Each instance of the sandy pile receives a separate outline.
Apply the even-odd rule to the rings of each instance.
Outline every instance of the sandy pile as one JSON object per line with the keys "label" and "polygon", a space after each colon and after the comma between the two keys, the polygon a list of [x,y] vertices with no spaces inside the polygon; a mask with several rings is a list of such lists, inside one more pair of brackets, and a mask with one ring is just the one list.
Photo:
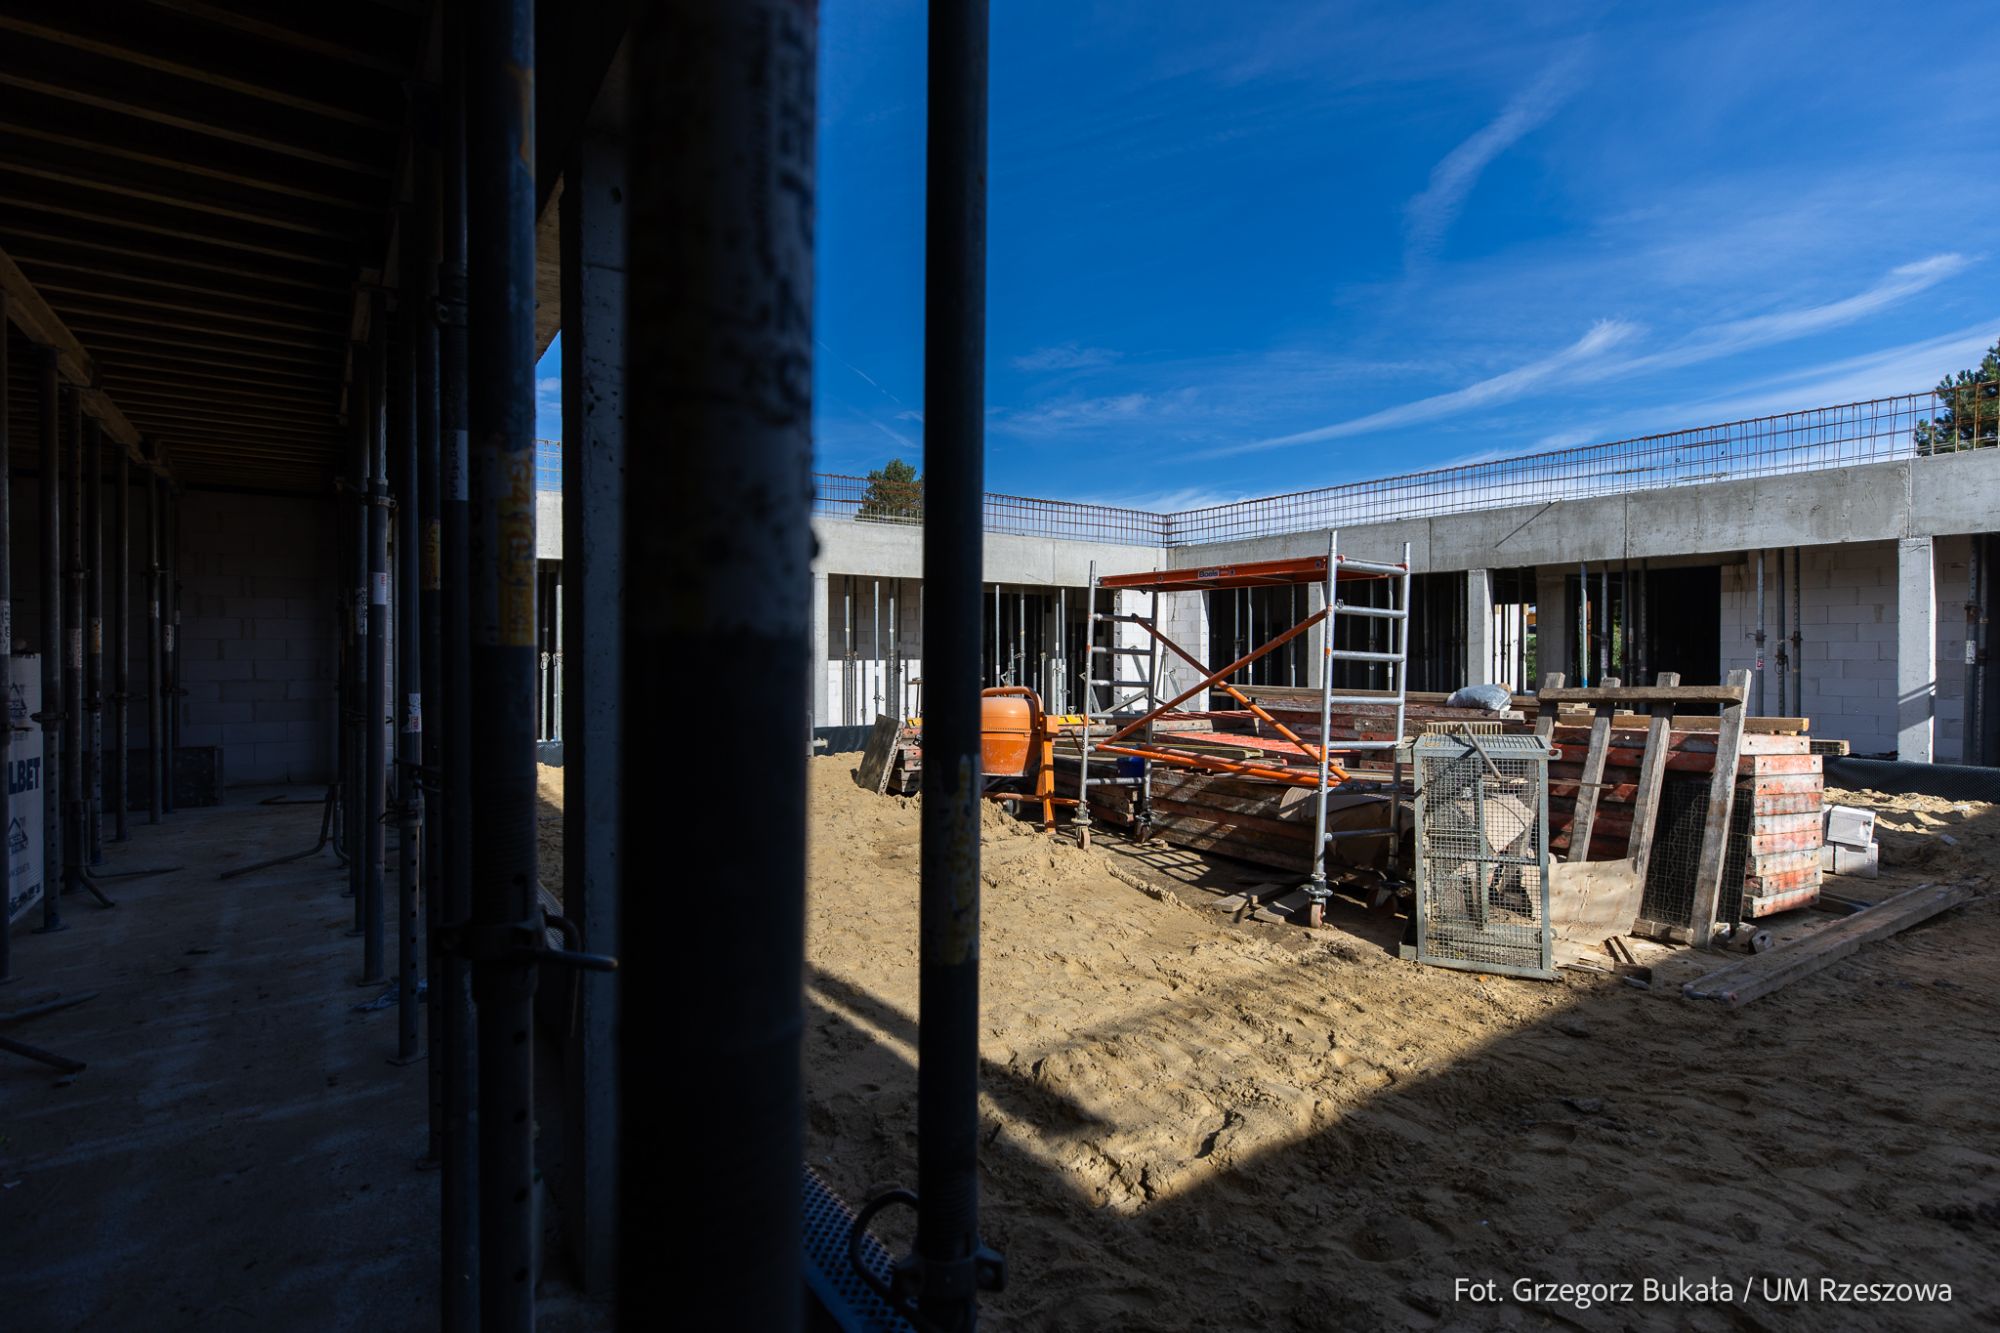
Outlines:
{"label": "sandy pile", "polygon": [[[2000,1153],[1990,1109],[2000,1091],[2000,920],[1991,900],[1906,934],[1734,1014],[1596,976],[1520,982],[1414,966],[1383,949],[1379,924],[1337,915],[1320,934],[1232,924],[1193,893],[1150,897],[1107,873],[1108,858],[1033,834],[993,813],[983,841],[983,1225],[1010,1262],[1012,1288],[986,1302],[988,1328],[1053,1330],[1544,1326],[1803,1329],[1900,1325],[1922,1316],[1904,1307],[1768,1303],[1739,1290],[1748,1276],[1951,1281],[1959,1326],[2000,1324],[1999,1231],[1977,1211],[2000,1198]],[[918,838],[916,800],[870,796],[852,783],[852,755],[813,759],[807,1051],[809,1157],[849,1200],[914,1177]],[[1453,1302],[1453,1278],[1633,1281],[1720,1276],[1739,1285],[1735,1305],[1628,1305],[1582,1312],[1558,1301],[1476,1307]],[[1990,809],[1907,810],[1885,797],[1884,859],[1921,879],[1989,873],[1995,822]],[[1966,850],[1923,851],[1943,828]]]}
{"label": "sandy pile", "polygon": [[1863,807],[1877,812],[1876,829],[1883,878],[1900,888],[1905,882],[1932,881],[1990,886],[1996,865],[2000,865],[2000,822],[1991,803],[1863,790],[1828,788],[1825,793],[1826,804]]}

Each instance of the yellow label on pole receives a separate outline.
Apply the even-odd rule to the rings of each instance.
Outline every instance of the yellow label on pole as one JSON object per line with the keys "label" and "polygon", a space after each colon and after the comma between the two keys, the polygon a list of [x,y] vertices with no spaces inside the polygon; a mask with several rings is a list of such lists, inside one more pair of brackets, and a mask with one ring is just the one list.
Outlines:
{"label": "yellow label on pole", "polygon": [[499,501],[497,557],[499,564],[499,641],[502,646],[533,647],[535,642],[536,524],[532,449],[500,451],[495,462],[494,491]]}

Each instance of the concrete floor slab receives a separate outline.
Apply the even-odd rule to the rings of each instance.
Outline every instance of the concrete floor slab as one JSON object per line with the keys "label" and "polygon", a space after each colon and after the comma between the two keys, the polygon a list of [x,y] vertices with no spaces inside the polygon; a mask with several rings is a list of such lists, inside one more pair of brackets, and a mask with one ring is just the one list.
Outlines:
{"label": "concrete floor slab", "polygon": [[352,904],[330,853],[224,883],[219,871],[311,846],[320,825],[318,805],[258,806],[258,795],[233,793],[231,806],[176,812],[159,828],[136,822],[130,843],[107,845],[109,869],[180,863],[186,869],[155,879],[110,882],[115,911],[65,899],[66,932],[40,937],[19,922],[13,939],[15,982],[0,989],[0,1010],[19,1009],[53,994],[100,993],[85,1005],[0,1028],[10,1036],[89,1063],[73,1077],[0,1053],[0,1296],[5,1326],[16,1329],[411,1329],[435,1326],[436,1175],[413,1165],[426,1148],[426,1065],[394,1066],[395,1010],[355,1011],[383,988],[357,989],[360,942],[348,937]]}

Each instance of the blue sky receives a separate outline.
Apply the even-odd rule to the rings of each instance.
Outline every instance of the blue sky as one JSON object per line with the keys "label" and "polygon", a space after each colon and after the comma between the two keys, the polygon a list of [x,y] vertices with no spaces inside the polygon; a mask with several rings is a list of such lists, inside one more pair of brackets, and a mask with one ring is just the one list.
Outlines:
{"label": "blue sky", "polygon": [[[1974,4],[1924,6],[1920,27],[1890,6],[1834,3],[1645,6],[1413,4],[1011,1],[993,6],[988,365],[988,485],[996,490],[1170,508],[1929,387],[2000,335],[1996,81],[1979,32],[1991,15]],[[921,454],[924,9],[919,0],[823,0],[817,285],[816,454],[820,469],[851,473]]]}

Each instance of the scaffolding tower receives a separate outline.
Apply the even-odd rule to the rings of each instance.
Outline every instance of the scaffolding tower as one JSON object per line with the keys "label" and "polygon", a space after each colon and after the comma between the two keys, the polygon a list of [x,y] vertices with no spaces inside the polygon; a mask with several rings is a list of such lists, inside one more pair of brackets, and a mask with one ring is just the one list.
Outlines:
{"label": "scaffolding tower", "polygon": [[[1093,562],[1086,604],[1088,683],[1085,712],[1088,725],[1079,743],[1078,841],[1088,847],[1091,829],[1089,794],[1092,782],[1137,786],[1134,833],[1143,839],[1151,822],[1151,767],[1161,764],[1309,787],[1315,791],[1315,829],[1311,875],[1305,886],[1310,924],[1320,924],[1328,891],[1325,874],[1327,843],[1343,834],[1327,830],[1327,793],[1355,779],[1348,766],[1335,759],[1387,754],[1391,770],[1391,847],[1400,837],[1400,808],[1393,798],[1401,788],[1407,697],[1408,628],[1411,582],[1409,545],[1405,542],[1400,562],[1368,561],[1339,553],[1338,530],[1332,530],[1326,555],[1099,577]],[[1165,634],[1160,625],[1160,594],[1316,584],[1322,589],[1322,606],[1221,668],[1212,669]],[[1226,758],[1159,729],[1160,720],[1211,687],[1221,690],[1312,760],[1310,769],[1282,761]],[[1315,627],[1321,627],[1318,745],[1300,736],[1233,684],[1230,678]],[[1393,705],[1393,729],[1385,736],[1331,737],[1331,714],[1335,705]],[[1388,689],[1336,693],[1337,668],[1347,662],[1384,670]],[[1161,683],[1162,648],[1203,673],[1195,684],[1166,699]],[[1347,648],[1341,627],[1373,620],[1387,623],[1387,648]],[[1349,604],[1340,596],[1343,585],[1380,581],[1388,582],[1387,605]],[[1137,760],[1137,772],[1092,778],[1092,755]],[[1120,612],[1119,592],[1146,593],[1150,599],[1145,615]],[[1145,632],[1145,647],[1120,646],[1118,627],[1130,624]],[[1121,661],[1143,662],[1143,677],[1118,671]],[[1094,668],[1100,660],[1109,666],[1101,677]],[[1111,597],[1107,610],[1098,609],[1104,595]]]}

